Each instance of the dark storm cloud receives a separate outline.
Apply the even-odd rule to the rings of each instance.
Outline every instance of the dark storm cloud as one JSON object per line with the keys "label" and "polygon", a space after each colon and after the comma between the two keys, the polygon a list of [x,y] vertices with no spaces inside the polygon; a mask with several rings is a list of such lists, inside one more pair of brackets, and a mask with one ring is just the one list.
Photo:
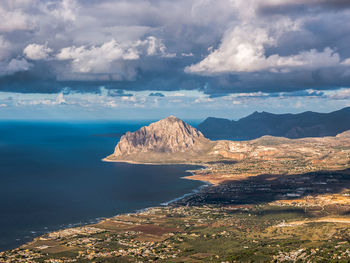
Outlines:
{"label": "dark storm cloud", "polygon": [[130,1],[92,0],[29,0],[17,1],[5,0],[0,2],[0,15],[3,21],[0,26],[0,91],[48,93],[56,93],[60,91],[91,92],[99,93],[102,86],[107,89],[110,96],[132,96],[131,91],[151,90],[150,96],[161,96],[161,91],[190,90],[199,90],[213,97],[239,92],[291,92],[308,89],[334,89],[350,85],[350,51],[348,47],[350,40],[350,2],[345,0],[271,1],[249,0],[245,1],[185,0],[142,0]]}
{"label": "dark storm cloud", "polygon": [[238,92],[255,92],[259,91],[268,92],[291,92],[299,90],[312,89],[324,90],[342,87],[350,85],[350,72],[346,72],[346,70],[332,69],[321,69],[323,70],[307,71],[303,71],[281,74],[267,72],[252,74],[250,73],[240,74],[238,79],[234,81],[232,76],[222,76],[219,83],[216,78],[212,78],[208,85],[206,86],[205,91],[208,94],[221,94],[230,93],[231,91]]}
{"label": "dark storm cloud", "polygon": [[347,0],[338,0],[330,1],[322,0],[324,1],[320,1],[321,5],[328,7],[338,8],[341,9],[346,8],[350,8],[350,2]]}
{"label": "dark storm cloud", "polygon": [[278,3],[262,3],[259,8],[259,14],[264,15],[277,15],[275,14],[284,15],[293,15],[302,16],[308,13],[315,13],[335,11],[342,11],[346,8],[350,8],[350,2],[347,0],[331,0],[333,1],[325,0],[312,0],[310,1],[297,1],[291,2],[287,1]]}

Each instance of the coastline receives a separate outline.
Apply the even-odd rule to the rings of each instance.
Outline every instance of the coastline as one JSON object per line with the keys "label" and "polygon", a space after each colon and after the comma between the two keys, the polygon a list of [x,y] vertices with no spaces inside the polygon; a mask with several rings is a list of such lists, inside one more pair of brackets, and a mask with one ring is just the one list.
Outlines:
{"label": "coastline", "polygon": [[[163,262],[199,262],[191,260],[199,255],[208,258],[209,262],[220,262],[231,253],[250,259],[258,250],[262,259],[266,253],[266,245],[259,245],[268,242],[273,248],[262,262],[269,262],[280,254],[281,249],[290,250],[290,230],[294,227],[303,228],[297,234],[300,239],[305,237],[305,230],[308,236],[314,233],[315,227],[309,227],[310,223],[314,224],[319,223],[317,230],[321,234],[307,244],[302,246],[299,242],[292,243],[293,249],[299,250],[309,246],[318,246],[322,241],[323,249],[328,248],[330,240],[328,234],[321,242],[319,237],[323,235],[325,222],[335,229],[348,229],[349,218],[336,214],[332,218],[326,211],[321,214],[313,214],[318,217],[314,220],[308,220],[309,216],[306,211],[306,206],[299,206],[292,203],[270,203],[268,199],[259,201],[259,206],[254,202],[248,203],[243,195],[244,203],[234,202],[226,202],[219,197],[220,202],[202,206],[203,198],[202,194],[210,194],[212,190],[221,191],[221,186],[202,192],[191,201],[191,195],[212,184],[208,183],[197,188],[193,191],[180,197],[161,204],[137,210],[134,212],[120,213],[114,216],[102,218],[96,223],[63,229],[40,236],[15,249],[9,250],[2,256],[9,258],[15,255],[25,255],[29,257],[46,257],[55,260],[60,260],[64,257],[60,253],[71,253],[73,260],[83,258],[95,262],[91,260],[108,258],[112,261],[100,261],[104,262],[113,262],[114,258],[118,256],[121,260],[131,258],[133,263],[160,256]],[[239,188],[247,194],[246,187],[250,188],[249,193],[254,194],[258,188],[264,188],[265,193],[272,191],[263,184],[259,186],[259,181]],[[277,229],[287,235],[284,239],[289,245],[285,247],[275,241],[280,239],[280,232],[270,231]],[[226,241],[237,250],[226,254]],[[339,239],[331,239],[332,247],[339,245]],[[188,243],[193,245],[192,255],[188,256]],[[278,195],[281,188],[277,184],[273,189]],[[127,247],[107,247],[112,242],[113,246],[120,244]],[[185,171],[194,174],[202,168]],[[203,252],[202,242],[209,244]],[[298,183],[294,182],[294,189],[301,187]],[[272,210],[276,214],[273,218],[269,216]],[[179,178],[188,180],[190,176],[185,176]],[[257,237],[255,230],[262,235]],[[66,262],[64,261],[44,261],[48,262]],[[35,261],[20,261],[26,263]],[[257,230],[256,226],[263,226]],[[250,253],[241,253],[246,250]],[[330,179],[332,175],[326,174]],[[218,245],[221,249],[216,251]],[[250,231],[253,235],[247,235]],[[300,209],[305,212],[301,214]]]}
{"label": "coastline", "polygon": [[161,162],[157,163],[153,162],[142,162],[127,160],[114,160],[108,159],[108,157],[101,159],[101,161],[106,162],[125,163],[132,164],[149,165],[195,165],[205,167],[207,167],[207,164],[202,163],[184,162]]}
{"label": "coastline", "polygon": [[[173,203],[181,200],[187,197],[194,195],[198,193],[203,189],[214,184],[207,181],[200,180],[194,179],[196,181],[200,181],[204,184],[198,187],[194,188],[191,192],[181,195],[183,196],[173,198],[169,201],[162,202],[157,205],[143,208],[135,210],[130,212],[118,213],[112,216],[104,217],[98,217],[88,220],[88,222],[70,223],[62,226],[56,230],[47,231],[38,235],[34,237],[30,240],[16,247],[4,250],[0,250],[0,253],[3,252],[19,249],[29,246],[37,241],[42,239],[45,236],[54,233],[58,233],[62,231],[66,231],[72,229],[77,229],[87,227],[94,227],[95,225],[102,224],[116,218],[126,216],[137,216],[148,211],[152,209],[156,209],[160,207],[169,207]],[[201,166],[197,169],[189,170],[184,171],[192,174],[188,176],[178,177],[181,179],[193,180],[189,178],[195,175],[194,171],[197,170],[202,169],[207,166],[197,164],[181,163],[145,163],[129,161],[113,161],[101,159],[106,162],[113,162],[134,164],[147,165],[190,165]]]}
{"label": "coastline", "polygon": [[[194,176],[194,170],[189,170],[185,171],[188,172],[192,174],[193,175],[181,177],[181,179],[192,180],[200,181],[204,184],[194,189],[189,193],[187,193],[183,195],[180,197],[175,198],[167,202],[161,203],[161,205],[166,206],[167,206],[173,203],[181,200],[187,197],[197,194],[201,192],[201,190],[213,185],[211,182],[194,179],[191,179],[192,176]],[[202,169],[204,168],[199,168]]]}

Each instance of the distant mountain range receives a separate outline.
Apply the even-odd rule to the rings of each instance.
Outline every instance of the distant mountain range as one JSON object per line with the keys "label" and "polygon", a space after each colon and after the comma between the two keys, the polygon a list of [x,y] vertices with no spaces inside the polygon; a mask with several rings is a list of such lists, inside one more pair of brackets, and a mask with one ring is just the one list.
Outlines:
{"label": "distant mountain range", "polygon": [[274,114],[266,112],[256,112],[237,121],[220,118],[209,117],[197,126],[198,130],[202,132],[205,137],[215,140],[229,139],[234,140],[248,140],[258,138],[265,135],[277,136],[289,138],[318,137],[333,136],[350,129],[350,107],[347,107],[340,110],[329,113],[320,113],[308,111],[298,114]]}

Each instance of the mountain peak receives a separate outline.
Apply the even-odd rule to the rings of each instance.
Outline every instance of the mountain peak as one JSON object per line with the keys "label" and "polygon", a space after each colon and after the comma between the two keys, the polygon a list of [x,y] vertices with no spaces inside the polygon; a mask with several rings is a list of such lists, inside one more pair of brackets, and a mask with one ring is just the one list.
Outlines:
{"label": "mountain peak", "polygon": [[183,122],[182,120],[173,115],[171,115],[167,117],[158,121],[159,122]]}
{"label": "mountain peak", "polygon": [[157,122],[151,123],[149,126],[145,126],[134,132],[129,132],[122,136],[118,144],[115,149],[113,156],[116,157],[126,156],[135,154],[146,153],[170,153],[190,151],[196,151],[201,149],[205,143],[210,141],[204,137],[203,134],[193,127],[175,116],[172,115]]}
{"label": "mountain peak", "polygon": [[171,115],[166,118],[164,119],[173,120],[180,120],[180,119],[173,115]]}

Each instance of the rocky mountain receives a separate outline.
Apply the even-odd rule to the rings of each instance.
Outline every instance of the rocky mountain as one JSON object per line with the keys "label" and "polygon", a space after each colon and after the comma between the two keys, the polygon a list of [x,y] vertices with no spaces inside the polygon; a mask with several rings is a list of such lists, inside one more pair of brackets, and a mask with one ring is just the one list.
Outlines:
{"label": "rocky mountain", "polygon": [[219,118],[209,117],[203,122],[199,124],[197,128],[208,138],[217,140],[220,139],[247,140],[258,138],[265,135],[278,136],[289,138],[320,137],[329,136],[334,136],[342,132],[350,129],[350,107],[347,107],[340,110],[329,113],[305,112],[298,114],[274,114],[266,112],[255,112],[248,116],[237,121]]}
{"label": "rocky mountain", "polygon": [[192,157],[206,149],[211,142],[203,136],[201,132],[174,116],[170,116],[166,118],[142,128],[134,132],[128,132],[124,135],[121,138],[115,149],[114,153],[107,158],[107,160],[117,159],[120,160],[125,159],[139,161],[155,159],[162,155],[170,155],[176,159],[182,159],[186,156],[191,155]]}
{"label": "rocky mountain", "polygon": [[350,167],[350,131],[341,133],[337,136],[317,138],[287,139],[283,137],[263,136],[257,139],[245,141],[238,141],[222,140],[212,141],[204,137],[202,133],[174,116],[169,117],[151,124],[136,131],[126,133],[117,145],[113,154],[104,159],[105,161],[120,162],[128,162],[154,164],[176,163],[205,165],[209,168],[197,173],[195,179],[209,181],[214,183],[245,178],[262,174],[299,174],[313,171],[338,170]]}

